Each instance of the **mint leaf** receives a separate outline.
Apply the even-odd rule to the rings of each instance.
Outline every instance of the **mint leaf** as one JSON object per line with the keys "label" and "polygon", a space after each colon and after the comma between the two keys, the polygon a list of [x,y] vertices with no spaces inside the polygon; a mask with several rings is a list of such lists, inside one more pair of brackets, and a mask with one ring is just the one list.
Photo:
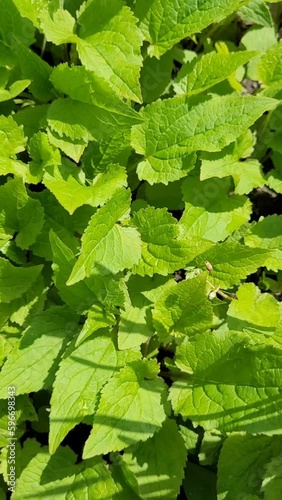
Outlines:
{"label": "mint leaf", "polygon": [[125,303],[124,308],[120,313],[120,319],[118,333],[118,345],[120,350],[135,348],[147,341],[154,335],[154,329],[152,324],[151,315],[152,299],[150,296],[150,292],[157,290],[160,282],[160,277],[144,279],[137,276],[130,276],[129,280],[127,281],[128,299]]}
{"label": "mint leaf", "polygon": [[27,324],[27,320],[31,321],[31,316],[43,310],[44,305],[46,297],[47,288],[44,287],[44,283],[43,276],[40,274],[36,280],[21,297],[10,302],[9,305],[10,321],[19,325],[22,326]]}
{"label": "mint leaf", "polygon": [[250,130],[249,133],[243,135],[233,144],[232,144],[219,153],[203,153],[201,156],[202,160],[201,165],[201,172],[200,179],[203,180],[213,177],[217,177],[222,178],[230,175],[233,179],[235,187],[235,193],[240,194],[247,194],[255,188],[265,185],[265,179],[262,172],[262,167],[258,160],[251,158],[247,159],[251,154],[253,150],[254,140]]}
{"label": "mint leaf", "polygon": [[43,312],[34,317],[25,331],[19,346],[15,347],[4,364],[1,373],[1,378],[3,381],[2,389],[0,389],[0,398],[7,399],[7,386],[11,385],[15,385],[17,389],[17,394],[22,394],[37,391],[43,388],[48,380],[48,376],[62,348],[69,336],[73,335],[77,327],[77,316],[72,313],[68,308],[56,306]]}
{"label": "mint leaf", "polygon": [[24,294],[34,282],[37,278],[39,274],[42,269],[42,266],[21,267],[16,267],[12,265],[9,261],[4,258],[0,257],[0,302],[8,303]]}
{"label": "mint leaf", "polygon": [[47,10],[43,10],[40,14],[39,18],[40,26],[43,31],[45,35],[47,40],[52,42],[57,45],[68,43],[75,43],[77,40],[77,36],[74,32],[75,26],[75,21],[68,11],[62,9],[58,9],[53,13],[52,18]]}
{"label": "mint leaf", "polygon": [[205,264],[206,261],[210,262],[213,266],[213,270],[211,274],[211,280],[214,286],[220,286],[224,288],[229,288],[233,285],[238,283],[250,274],[255,272],[258,267],[264,266],[270,254],[268,251],[260,248],[249,248],[238,243],[233,243],[225,242],[220,244],[215,245],[206,251],[200,254],[194,259],[193,263],[200,268],[206,269]]}
{"label": "mint leaf", "polygon": [[245,244],[252,248],[260,248],[269,250],[269,255],[265,262],[266,267],[275,271],[282,269],[282,253],[281,248],[282,238],[281,234],[282,222],[282,216],[269,216],[265,218],[262,218],[252,227],[244,238]]}
{"label": "mint leaf", "polygon": [[1,196],[0,201],[0,233],[1,233],[10,237],[8,238],[15,237],[15,244],[22,249],[27,249],[34,243],[40,232],[43,226],[44,220],[44,213],[40,203],[38,200],[34,200],[28,196],[23,181],[19,178],[15,178],[0,187],[0,192]]}
{"label": "mint leaf", "polygon": [[[116,324],[116,319],[113,313],[108,311],[103,307],[98,304],[93,304],[90,308],[88,312],[86,320],[76,342],[76,347],[80,344],[86,339],[98,330],[112,326]],[[76,284],[72,286],[77,286],[81,283]]]}
{"label": "mint leaf", "polygon": [[[93,500],[101,500],[107,496],[112,499],[117,491],[114,483],[104,461],[100,458],[90,461],[82,465],[80,464],[75,465],[76,456],[69,447],[62,447],[58,449],[55,455],[50,456],[47,447],[42,447],[38,453],[32,458],[26,466],[17,482],[17,489],[13,495],[16,500],[30,498],[32,494],[38,497],[51,496],[55,495],[60,500],[66,499],[70,500],[78,496],[81,498],[85,497],[93,498]],[[44,481],[41,480],[43,475]]]}
{"label": "mint leaf", "polygon": [[[161,397],[164,387],[160,379],[156,377],[156,372],[155,367],[144,362],[138,362],[133,366],[129,366],[122,369],[115,375],[102,390],[99,405],[94,417],[93,427],[90,436],[86,442],[83,454],[84,458],[88,458],[93,456],[123,449],[139,441],[143,441],[147,439],[160,429],[165,417],[164,409],[161,403]],[[125,392],[127,395],[122,405],[120,405],[121,397],[122,399]]]}
{"label": "mint leaf", "polygon": [[220,333],[202,333],[184,341],[181,346],[177,349],[176,364],[181,370],[187,373],[187,379],[174,383],[170,392],[170,397],[174,411],[186,418],[193,419],[194,425],[200,424],[207,430],[216,428],[222,431],[245,431],[253,433],[263,433],[274,434],[280,425],[281,415],[281,404],[278,396],[280,389],[279,379],[280,375],[282,351],[257,339],[253,340],[246,334],[227,331]]}
{"label": "mint leaf", "polygon": [[270,335],[276,332],[280,319],[279,304],[272,295],[266,293],[262,294],[259,289],[252,283],[248,283],[240,286],[240,287],[236,293],[237,299],[232,302],[228,308],[227,319],[230,330],[244,331],[246,329],[250,331],[259,332]]}
{"label": "mint leaf", "polygon": [[102,387],[111,377],[115,371],[117,363],[117,354],[113,342],[109,337],[104,336],[96,336],[75,349],[66,357],[61,361],[53,387],[51,402],[49,443],[50,453],[53,454],[68,432],[87,415],[93,414],[97,403],[97,397]]}
{"label": "mint leaf", "polygon": [[[130,192],[124,189],[119,189],[105,206],[101,208],[93,215],[87,228],[82,238],[82,245],[80,255],[76,263],[68,280],[68,286],[94,274],[100,273],[105,275],[112,273],[114,274],[127,268],[131,268],[140,258],[141,250],[140,236],[134,228],[125,227],[117,223],[128,214],[130,203]],[[112,259],[113,252],[115,256],[114,262]],[[105,216],[107,220],[105,225]]]}
{"label": "mint leaf", "polygon": [[[164,341],[172,335],[178,333],[189,335],[209,329],[212,321],[212,307],[210,302],[207,297],[206,290],[206,275],[203,273],[199,275],[181,282],[177,284],[175,283],[162,293],[156,301],[154,306],[153,315],[154,325],[161,339]],[[170,306],[168,309],[168,303]]]}
{"label": "mint leaf", "polygon": [[30,19],[35,27],[39,28],[38,18],[41,12],[51,10],[58,8],[59,4],[59,0],[32,0],[32,2],[29,0],[12,0],[17,7],[23,17]]}
{"label": "mint leaf", "polygon": [[34,28],[31,22],[25,17],[23,18],[12,0],[0,0],[1,20],[0,40],[3,41],[6,46],[10,46],[13,39],[13,35],[17,35],[24,44],[29,45],[33,42],[34,38]]}
{"label": "mint leaf", "polygon": [[10,85],[9,89],[5,88],[0,88],[0,102],[1,102],[12,99],[16,97],[22,92],[23,92],[25,88],[29,86],[30,82],[30,80],[19,80],[15,82],[14,82]]}
{"label": "mint leaf", "polygon": [[185,202],[185,209],[179,222],[180,236],[189,238],[193,237],[200,238],[215,242],[223,240],[230,235],[243,224],[249,220],[251,209],[250,201],[244,196],[230,195],[232,189],[232,185],[229,179],[222,179],[213,178],[201,181],[196,177],[191,177],[185,180],[182,185],[183,199]]}
{"label": "mint leaf", "polygon": [[[249,127],[267,110],[273,109],[276,105],[276,101],[269,98],[254,98],[250,96],[230,96],[216,97],[193,105],[185,95],[155,102],[145,108],[141,115],[144,120],[143,124],[132,126],[132,145],[137,153],[145,156],[144,160],[140,162],[137,168],[137,173],[140,180],[146,180],[151,184],[158,182],[167,183],[184,177],[192,167],[195,159],[191,153],[198,150],[213,152],[219,151],[236,139]],[[208,115],[209,120],[205,121]]]}
{"label": "mint leaf", "polygon": [[241,45],[248,50],[259,50],[260,54],[251,60],[248,65],[247,72],[247,77],[254,80],[259,80],[258,66],[260,62],[262,55],[266,52],[268,48],[277,43],[276,32],[274,26],[272,27],[257,27],[254,29],[248,30],[241,40]]}
{"label": "mint leaf", "polygon": [[[51,16],[46,12],[42,12],[40,25],[49,40],[58,45],[66,43],[76,43],[79,56],[86,69],[94,71],[98,76],[106,79],[117,95],[141,102],[141,94],[138,81],[141,65],[140,49],[142,41],[141,34],[136,25],[136,21],[130,9],[119,0],[115,0],[105,7],[102,0],[95,0],[85,5],[80,9],[77,24],[77,34],[75,34],[75,20],[67,11],[59,9]],[[109,35],[112,42],[107,41]],[[100,10],[100,15],[96,15]]]}
{"label": "mint leaf", "polygon": [[[70,98],[54,100],[48,110],[47,119],[49,127],[48,133],[50,142],[56,147],[60,148],[69,156],[78,162],[83,152],[89,141],[96,140],[108,140],[116,130],[117,125],[124,131],[128,130],[132,124],[139,121],[138,115],[125,105],[119,104],[106,104],[106,98],[97,105],[90,105],[85,102],[81,102]],[[112,98],[110,96],[110,103]]]}
{"label": "mint leaf", "polygon": [[280,61],[281,61],[282,49],[282,43],[278,41],[278,43],[269,48],[265,54],[261,58],[258,68],[259,79],[267,86],[269,86],[282,81],[282,73]]}
{"label": "mint leaf", "polygon": [[61,156],[59,150],[53,147],[49,142],[47,134],[43,132],[38,132],[33,135],[29,141],[28,146],[28,150],[30,155],[32,159],[29,163],[29,172],[27,175],[27,180],[32,183],[36,184],[42,181],[43,174],[45,169],[52,165],[54,169],[55,167],[61,163]]}
{"label": "mint leaf", "polygon": [[266,467],[266,471],[262,485],[262,490],[264,493],[266,500],[270,500],[271,498],[274,500],[278,500],[282,490],[281,466],[281,456],[277,456],[272,458]]}
{"label": "mint leaf", "polygon": [[70,287],[65,284],[75,263],[75,257],[72,251],[58,236],[52,229],[50,232],[50,240],[53,256],[53,261],[52,268],[54,272],[54,282],[58,290],[59,294],[69,307],[75,310],[79,313],[81,313],[88,309],[96,300],[96,296],[89,287],[86,282],[82,281]]}
{"label": "mint leaf", "polygon": [[180,4],[175,1],[166,0],[162,3],[161,0],[144,0],[146,1],[137,0],[135,10],[136,15],[140,20],[140,27],[145,37],[151,44],[149,51],[150,55],[158,57],[175,44],[181,40],[201,31],[212,23],[217,22],[237,10],[241,2],[237,0],[229,0],[222,4],[211,2],[203,1],[200,7],[196,4],[188,4],[184,2]]}
{"label": "mint leaf", "polygon": [[253,1],[248,1],[247,5],[243,5],[238,12],[241,19],[246,23],[250,23],[255,24],[259,26],[272,27],[273,25],[273,21],[269,7],[263,0],[255,0]]}
{"label": "mint leaf", "polygon": [[142,244],[142,252],[141,261],[133,267],[133,272],[143,276],[147,274],[151,276],[155,273],[165,275],[185,266],[188,252],[184,241],[181,240],[176,220],[165,209],[148,207],[140,210],[134,214],[133,223],[141,234]]}
{"label": "mint leaf", "polygon": [[22,127],[19,127],[15,121],[12,116],[6,117],[2,115],[0,117],[0,126],[1,148],[1,157],[15,157],[16,154],[24,151],[25,147],[25,139]]}
{"label": "mint leaf", "polygon": [[44,184],[54,195],[65,209],[71,214],[79,207],[85,204],[88,204],[95,207],[104,204],[114,193],[118,189],[126,185],[126,173],[124,168],[117,165],[109,165],[105,172],[97,175],[93,180],[93,184],[89,186],[85,186],[85,177],[83,171],[79,170],[75,165],[69,162],[62,161],[62,165],[55,167],[47,167],[43,179]]}
{"label": "mint leaf", "polygon": [[95,74],[95,72],[87,70],[82,66],[74,66],[70,67],[66,64],[62,64],[53,69],[51,77],[51,81],[56,89],[72,98],[81,102],[87,103],[100,108],[100,114],[103,109],[106,117],[106,112],[111,113],[116,124],[126,123],[131,124],[138,122],[139,120],[137,113],[127,104],[116,95],[105,79]]}
{"label": "mint leaf", "polygon": [[54,91],[51,83],[49,80],[52,70],[50,66],[46,62],[30,49],[16,36],[14,35],[12,47],[15,54],[16,52],[19,66],[21,70],[22,77],[31,81],[28,84],[30,90],[34,97],[43,102],[47,102],[54,97]]}
{"label": "mint leaf", "polygon": [[236,69],[248,62],[251,58],[255,56],[257,52],[245,51],[244,52],[224,53],[211,52],[193,60],[183,65],[178,74],[173,87],[177,94],[182,94],[193,95],[203,92],[209,88],[226,79],[233,74]]}
{"label": "mint leaf", "polygon": [[[262,487],[266,467],[270,465],[271,461],[279,458],[279,448],[281,445],[281,436],[276,436],[275,438],[266,436],[238,435],[232,434],[225,439],[219,458],[218,487],[219,500],[227,499],[231,492],[238,496],[243,490],[245,495],[252,497],[257,494],[258,490],[265,490]],[[274,483],[272,478],[271,483]],[[265,484],[268,484],[266,479]]]}
{"label": "mint leaf", "polygon": [[35,255],[45,258],[47,260],[52,261],[52,252],[49,240],[49,233],[52,228],[64,243],[74,252],[76,252],[78,248],[78,240],[74,235],[74,228],[73,221],[69,214],[64,210],[53,195],[48,190],[44,190],[36,195],[40,203],[44,210],[44,224],[42,230],[34,244],[30,247]]}
{"label": "mint leaf", "polygon": [[[163,424],[162,428],[153,437],[125,452],[122,458],[126,464],[127,468],[136,478],[138,486],[138,493],[143,499],[160,498],[168,500],[177,496],[184,474],[183,470],[186,462],[186,452],[184,443],[174,420],[167,419]],[[146,480],[148,475],[150,476],[150,481]]]}
{"label": "mint leaf", "polygon": [[121,0],[113,0],[105,5],[103,0],[96,0],[87,3],[84,9],[82,9],[77,21],[79,26],[78,33],[79,39],[77,45],[78,53],[82,63],[88,70],[92,70],[100,77],[107,79],[117,95],[133,100],[137,102],[141,102],[141,94],[138,80],[142,63],[140,52],[140,48],[142,43],[142,39],[140,31],[136,25],[137,21],[129,7],[125,6]]}

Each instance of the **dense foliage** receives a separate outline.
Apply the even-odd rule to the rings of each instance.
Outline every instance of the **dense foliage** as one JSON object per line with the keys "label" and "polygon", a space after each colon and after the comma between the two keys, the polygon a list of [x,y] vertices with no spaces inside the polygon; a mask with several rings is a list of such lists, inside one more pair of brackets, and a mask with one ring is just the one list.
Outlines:
{"label": "dense foliage", "polygon": [[[281,212],[282,173],[282,45],[279,34],[282,5],[257,0],[87,0],[0,0],[0,406],[0,498],[25,499],[90,500],[215,500],[280,500],[282,496],[282,325],[282,217]],[[16,431],[8,422],[13,419],[13,390],[16,395]],[[16,488],[11,481],[16,464]],[[17,444],[11,453],[11,435]]]}

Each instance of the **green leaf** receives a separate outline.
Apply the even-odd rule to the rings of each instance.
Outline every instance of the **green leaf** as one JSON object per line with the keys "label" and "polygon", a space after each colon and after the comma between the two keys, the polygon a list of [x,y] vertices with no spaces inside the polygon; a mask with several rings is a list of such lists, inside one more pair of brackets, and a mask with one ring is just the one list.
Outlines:
{"label": "green leaf", "polygon": [[30,155],[32,159],[29,164],[29,172],[27,176],[28,182],[35,184],[39,183],[42,179],[43,175],[45,169],[51,165],[55,168],[61,164],[61,156],[59,150],[54,148],[49,142],[47,134],[44,132],[39,131],[32,136],[28,144],[28,150]]}
{"label": "green leaf", "polygon": [[154,325],[161,339],[165,342],[171,335],[181,333],[186,335],[190,335],[210,328],[212,321],[212,307],[210,302],[207,297],[206,288],[206,274],[203,273],[199,275],[174,284],[164,291],[155,302],[153,313],[153,319]]}
{"label": "green leaf", "polygon": [[142,60],[140,52],[140,48],[142,44],[142,39],[140,31],[136,25],[137,21],[129,7],[125,6],[121,0],[111,0],[111,2],[106,2],[103,0],[94,0],[86,3],[85,8],[82,9],[77,21],[79,26],[78,33],[79,38],[77,45],[78,53],[82,63],[87,70],[92,70],[99,76],[107,80],[117,95],[138,102],[142,101],[139,83],[139,79]]}
{"label": "green leaf", "polygon": [[255,80],[259,80],[258,70],[258,66],[260,62],[262,56],[264,52],[266,52],[268,48],[277,43],[276,31],[274,27],[258,27],[247,30],[247,31],[241,40],[241,46],[248,50],[253,50],[260,51],[261,54],[257,56],[250,61],[248,65],[246,77]]}
{"label": "green leaf", "polygon": [[[118,190],[106,205],[98,210],[92,217],[86,230],[82,237],[82,243],[80,255],[67,282],[68,285],[74,284],[87,276],[100,273],[105,275],[111,273],[115,274],[127,268],[131,268],[140,259],[141,253],[141,243],[139,233],[133,228],[125,227],[117,223],[127,215],[130,207],[130,193],[123,188]],[[113,254],[115,257],[113,261]]]}
{"label": "green leaf", "polygon": [[14,35],[12,48],[17,57],[18,63],[21,70],[22,78],[28,79],[31,81],[27,85],[34,96],[36,98],[43,102],[47,102],[53,98],[55,93],[49,80],[52,70],[48,63],[31,50]]}
{"label": "green leaf", "polygon": [[259,267],[264,266],[269,256],[269,252],[260,248],[250,248],[238,243],[233,243],[226,242],[215,245],[199,255],[193,260],[193,264],[202,269],[206,269],[205,264],[206,261],[210,262],[213,266],[213,270],[210,277],[210,280],[215,287],[218,286],[225,288],[229,288],[233,285],[238,284],[240,280],[244,279],[250,274],[254,273]]}
{"label": "green leaf", "polygon": [[53,10],[58,8],[60,0],[12,0],[17,7],[23,17],[30,19],[35,27],[39,28],[39,24],[38,19],[41,12],[44,11]]}
{"label": "green leaf", "polygon": [[228,176],[232,176],[234,182],[235,188],[234,192],[238,194],[246,194],[253,190],[254,188],[263,186],[265,183],[265,179],[262,172],[262,167],[258,160],[252,158],[246,159],[252,154],[254,141],[252,133],[248,131],[249,133],[243,135],[233,144],[231,144],[219,153],[203,153],[201,156],[202,160],[201,165],[201,172],[200,179],[203,180],[213,177],[217,177],[222,178]]}
{"label": "green leaf", "polygon": [[47,167],[43,179],[45,185],[54,195],[65,209],[71,214],[80,206],[87,204],[96,207],[105,203],[108,199],[112,197],[115,191],[127,184],[127,178],[125,168],[118,165],[109,165],[104,172],[97,175],[93,180],[93,184],[86,187],[83,171],[79,170],[74,164],[63,160],[61,166]]}
{"label": "green leaf", "polygon": [[15,244],[22,249],[28,249],[35,241],[43,227],[44,219],[44,213],[40,203],[38,200],[34,200],[27,195],[23,181],[19,178],[15,178],[0,187],[0,234],[8,235],[10,238],[15,237]]}
{"label": "green leaf", "polygon": [[200,32],[209,25],[215,22],[217,23],[237,10],[241,4],[240,0],[228,0],[223,3],[203,1],[200,6],[196,3],[188,3],[184,1],[178,2],[175,0],[137,0],[135,10],[136,15],[140,20],[140,27],[147,41],[151,43],[149,50],[149,54],[159,57],[175,44],[179,42],[183,39]]}
{"label": "green leaf", "polygon": [[269,269],[276,271],[282,269],[282,252],[281,248],[282,242],[282,238],[281,234],[282,228],[282,216],[273,215],[261,219],[253,226],[249,230],[244,239],[246,245],[254,249],[267,249],[269,252],[269,257],[265,261],[265,266]]}
{"label": "green leaf", "polygon": [[2,115],[0,117],[0,132],[1,146],[2,146],[0,154],[0,175],[5,175],[10,173],[25,178],[27,174],[27,166],[23,163],[15,159],[17,154],[22,152],[25,148],[26,139],[25,138],[22,125],[20,128],[11,115],[7,117]]}
{"label": "green leaf", "polygon": [[139,274],[143,276],[147,275],[151,276],[155,273],[166,275],[173,272],[178,269],[185,267],[188,257],[187,245],[180,237],[176,219],[165,209],[155,209],[151,207],[140,210],[134,214],[133,223],[141,234],[142,244],[142,254],[140,262],[133,267],[133,273]]}
{"label": "green leaf", "polygon": [[199,438],[198,434],[190,429],[186,427],[183,425],[179,425],[179,430],[184,442],[186,448],[189,454],[195,451]]}
{"label": "green leaf", "polygon": [[148,308],[142,307],[127,306],[124,311],[121,312],[118,336],[118,341],[119,349],[131,349],[139,346],[148,340],[154,333],[154,332],[147,323]]}
{"label": "green leaf", "polygon": [[38,132],[38,128],[46,127],[46,116],[49,105],[45,104],[40,104],[42,105],[27,106],[20,110],[14,115],[14,119],[19,126],[22,126],[25,134],[30,139],[34,134]]}
{"label": "green leaf", "polygon": [[261,336],[249,335],[236,332],[226,331],[200,334],[185,340],[177,350],[176,359],[176,364],[183,372],[187,373],[187,378],[174,383],[170,391],[170,398],[174,412],[180,414],[186,419],[192,419],[194,426],[201,424],[206,430],[217,429],[225,432],[238,431],[244,431],[252,433],[262,433],[275,434],[281,425],[281,413],[280,382],[282,363],[282,350],[258,340]]}
{"label": "green leaf", "polygon": [[[32,315],[36,313],[41,312],[44,306],[46,291],[47,293],[47,288],[44,288],[43,276],[39,275],[37,279],[28,289],[22,296],[14,300],[9,303],[9,307],[10,321],[17,324],[21,326],[27,324],[27,320],[30,320]],[[0,311],[1,309],[2,303],[0,306]]]}
{"label": "green leaf", "polygon": [[105,6],[103,0],[94,0],[84,5],[79,14],[77,34],[74,33],[75,20],[66,10],[57,10],[53,15],[53,20],[46,11],[41,16],[41,26],[48,40],[58,45],[65,43],[76,43],[79,56],[84,67],[95,72],[98,76],[106,79],[117,95],[141,102],[141,94],[138,80],[142,61],[140,54],[140,49],[142,42],[141,34],[136,25],[136,20],[128,7],[124,6],[122,0],[115,0]]}
{"label": "green leaf", "polygon": [[52,497],[56,497],[56,500],[69,500],[86,498],[90,498],[94,500],[103,500],[106,498],[114,498],[116,492],[116,488],[106,465],[101,458],[75,465],[76,457],[72,450],[67,447],[60,447],[54,455],[50,456],[47,447],[42,447],[39,452],[29,462],[24,469],[20,477],[17,481],[17,488],[13,494],[14,500],[33,498]]}
{"label": "green leaf", "polygon": [[45,36],[47,40],[57,45],[69,43],[76,43],[77,39],[77,35],[74,33],[75,25],[75,21],[68,11],[62,9],[58,9],[53,13],[51,17],[47,10],[43,10],[40,14],[39,18],[40,22],[40,26],[43,31]]}
{"label": "green leaf", "polygon": [[166,91],[170,83],[171,79],[171,74],[173,67],[173,51],[170,51],[165,54],[161,56],[159,60],[154,57],[148,57],[144,58],[143,65],[140,76],[140,80],[142,96],[145,103],[151,103]]}
{"label": "green leaf", "polygon": [[[93,304],[90,308],[88,312],[86,320],[80,333],[76,341],[76,346],[80,345],[82,342],[95,332],[103,328],[111,327],[116,323],[116,319],[113,313],[106,311],[103,307],[98,304]],[[78,286],[81,282],[80,283],[72,286]]]}
{"label": "green leaf", "polygon": [[273,21],[269,7],[263,0],[252,0],[247,3],[247,5],[243,5],[238,12],[239,16],[245,23],[250,24],[255,24],[259,26],[272,27],[273,25]]}
{"label": "green leaf", "polygon": [[138,276],[131,276],[127,282],[129,297],[125,304],[124,310],[120,311],[120,319],[118,333],[118,345],[120,350],[136,348],[153,336],[154,331],[151,319],[151,312],[152,300],[148,297],[146,292],[158,289],[159,284],[162,279],[158,276],[152,279],[148,277],[145,279]]}
{"label": "green leaf", "polygon": [[[138,442],[146,440],[160,429],[165,418],[165,412],[160,400],[164,389],[163,382],[156,375],[157,365],[142,361],[122,369],[116,374],[112,378],[102,390],[99,405],[94,417],[93,427],[84,449],[83,457],[87,458],[112,451],[118,451]],[[119,404],[123,399],[123,405]]]}
{"label": "green leaf", "polygon": [[17,394],[22,394],[39,391],[48,380],[48,376],[63,346],[66,342],[75,332],[77,328],[77,316],[72,313],[67,307],[61,307],[57,306],[47,310],[39,314],[33,318],[24,333],[19,346],[16,346],[10,354],[1,371],[2,389],[0,389],[0,398],[7,399],[7,392],[6,388],[10,385],[14,385],[17,390]]}
{"label": "green leaf", "polygon": [[230,235],[243,224],[248,221],[251,214],[251,205],[249,200],[245,196],[231,195],[232,185],[229,178],[219,179],[214,177],[210,179],[201,181],[195,176],[186,179],[182,185],[183,197],[185,204],[185,209],[179,222],[180,233],[182,237],[192,237],[203,238],[207,240],[215,242],[223,240]]}
{"label": "green leaf", "polygon": [[122,500],[125,498],[129,498],[132,500],[139,500],[140,496],[134,491],[137,489],[137,481],[133,475],[128,469],[123,461],[121,456],[117,453],[111,453],[111,460],[114,462],[109,466],[114,481],[118,490],[115,500]]}
{"label": "green leaf", "polygon": [[[241,435],[231,434],[225,440],[220,454],[218,468],[218,500],[228,499],[232,496],[237,496],[244,492],[244,495],[256,495],[262,488],[265,472],[265,468],[271,460],[277,459],[281,448],[281,436],[276,436],[272,438],[267,436],[261,436]],[[277,498],[273,496],[271,497],[273,500]],[[266,494],[263,498],[267,499]],[[272,484],[273,478],[269,484]]]}
{"label": "green leaf", "polygon": [[245,64],[253,57],[256,55],[256,52],[246,51],[241,52],[225,53],[210,52],[183,65],[178,73],[173,86],[174,89],[177,94],[182,94],[193,95],[203,92],[209,88],[226,79],[233,74],[236,69]]}
{"label": "green leaf", "polygon": [[213,152],[219,151],[236,139],[266,111],[272,109],[277,105],[277,101],[267,98],[247,96],[231,96],[215,97],[195,105],[185,96],[179,96],[169,99],[157,101],[145,108],[141,115],[145,120],[143,124],[132,126],[132,145],[137,153],[144,155],[145,159],[138,164],[137,171],[140,180],[146,180],[151,184],[158,182],[167,183],[178,179],[186,175],[193,166],[195,159],[191,153],[198,150]]}
{"label": "green leaf", "polygon": [[[71,148],[64,151],[77,162],[89,141],[96,140],[108,140],[116,131],[116,127],[120,127],[123,131],[129,130],[131,125],[140,121],[137,113],[116,99],[112,100],[111,94],[102,99],[97,99],[98,104],[90,104],[69,98],[54,100],[48,110],[47,118],[50,129],[49,137],[52,143],[63,150],[64,141],[68,145],[80,146],[76,154],[71,154]],[[80,156],[76,155],[80,152]]]}
{"label": "green leaf", "polygon": [[135,477],[137,481],[138,487],[137,493],[144,499],[157,500],[157,499],[170,500],[177,497],[184,474],[183,470],[186,462],[186,452],[184,443],[174,420],[167,419],[163,424],[162,428],[154,436],[143,443],[139,444],[125,452],[122,458],[126,464],[128,469]]}
{"label": "green leaf", "polygon": [[[59,132],[58,134],[55,130],[51,131],[48,127],[47,131],[48,139],[51,145],[55,147],[60,149],[65,155],[73,160],[78,163],[86,147],[88,140],[92,140],[92,136],[84,129],[86,135],[84,139],[72,139],[63,133],[61,138]],[[55,128],[61,129],[62,127],[67,133],[71,133],[72,127],[71,121],[74,119],[69,117],[66,112],[66,116],[67,120],[62,123],[62,119],[59,119],[59,110],[60,106],[54,106],[51,113],[50,118],[50,124]],[[76,130],[74,126],[74,131],[77,132],[77,128]]]}
{"label": "green leaf", "polygon": [[31,286],[34,283],[42,269],[42,265],[27,267],[16,267],[12,265],[9,261],[1,257],[0,258],[0,302],[8,303],[24,294]]}
{"label": "green leaf", "polygon": [[282,43],[280,40],[278,43],[269,48],[265,54],[261,57],[258,68],[259,80],[263,82],[267,86],[269,86],[282,81],[281,56],[282,58]]}
{"label": "green leaf", "polygon": [[[23,433],[21,424],[26,420],[33,421],[37,420],[37,415],[31,401],[27,395],[20,395],[16,397],[15,417],[17,424],[17,428],[15,432],[15,436],[17,439],[20,438]],[[7,405],[7,400],[2,399],[0,403],[0,446],[5,447],[11,444],[11,436],[8,423],[10,419],[8,418]],[[2,471],[4,472],[2,464],[1,465]]]}
{"label": "green leaf", "polygon": [[12,99],[16,97],[22,92],[23,92],[26,87],[28,87],[31,82],[30,80],[19,80],[15,82],[14,82],[10,85],[9,89],[4,88],[0,88],[0,102],[6,101]]}
{"label": "green leaf", "polygon": [[54,282],[63,301],[71,308],[75,310],[79,313],[82,313],[90,307],[96,300],[96,296],[84,280],[70,287],[65,284],[75,263],[75,256],[71,249],[65,244],[52,229],[50,232],[50,240],[53,256],[53,261],[52,268],[54,272]]}
{"label": "green leaf", "polygon": [[116,123],[121,125],[126,122],[130,125],[139,121],[137,113],[126,103],[115,94],[111,87],[105,79],[95,74],[95,72],[86,70],[84,66],[74,66],[70,67],[66,64],[61,64],[53,69],[51,77],[51,81],[56,89],[74,99],[100,108],[100,114],[103,109],[105,114],[107,111],[113,115],[113,119]]}
{"label": "green leaf", "polygon": [[90,415],[94,413],[98,395],[102,387],[111,377],[116,370],[117,362],[117,354],[113,342],[109,337],[103,336],[96,336],[75,349],[61,361],[59,368],[56,374],[51,400],[49,447],[51,455],[55,452],[60,443],[71,429],[81,421],[86,415]]}
{"label": "green leaf", "polygon": [[57,201],[55,197],[47,190],[45,190],[36,194],[36,197],[40,202],[44,209],[44,215],[45,221],[41,232],[36,241],[31,247],[33,253],[48,260],[52,261],[52,252],[49,240],[49,233],[52,228],[63,242],[66,245],[76,254],[79,245],[78,240],[73,234],[75,230],[73,223],[73,220]]}
{"label": "green leaf", "polygon": [[228,309],[227,316],[228,325],[231,330],[244,331],[245,329],[259,333],[260,332],[266,335],[270,335],[276,332],[280,319],[279,304],[272,295],[265,293],[262,294],[259,289],[252,283],[248,283],[241,285],[237,292],[236,291],[237,300],[232,301]]}
{"label": "green leaf", "polygon": [[106,167],[110,164],[119,164],[125,166],[127,165],[128,159],[131,152],[130,139],[130,130],[126,130],[118,129],[113,135],[112,137],[102,140],[98,143],[90,142],[82,158],[83,168],[88,178],[93,178],[94,173],[98,172]]}
{"label": "green leaf", "polygon": [[282,492],[281,464],[282,460],[281,455],[271,459],[269,463],[267,464],[263,482],[262,483],[262,491],[264,492],[264,496],[265,500],[279,500],[281,496]]}
{"label": "green leaf", "polygon": [[12,116],[6,117],[2,115],[0,117],[0,127],[1,149],[1,157],[15,157],[16,154],[24,151],[25,147],[25,139],[22,127],[19,127],[15,121]]}
{"label": "green leaf", "polygon": [[[124,305],[126,300],[127,294],[127,288],[123,278],[122,274],[116,275],[110,275],[106,276],[102,274],[98,275],[95,275],[85,281],[91,290],[96,295],[99,304],[103,306],[103,310],[106,314],[105,321],[109,314],[120,314],[120,308],[124,310]],[[89,311],[90,327],[91,325],[91,314],[89,309]]]}
{"label": "green leaf", "polygon": [[13,42],[14,35],[16,35],[22,42],[28,46],[34,41],[34,28],[31,22],[27,18],[23,18],[12,0],[0,0],[1,21],[0,40],[4,42],[6,46],[11,46]]}

